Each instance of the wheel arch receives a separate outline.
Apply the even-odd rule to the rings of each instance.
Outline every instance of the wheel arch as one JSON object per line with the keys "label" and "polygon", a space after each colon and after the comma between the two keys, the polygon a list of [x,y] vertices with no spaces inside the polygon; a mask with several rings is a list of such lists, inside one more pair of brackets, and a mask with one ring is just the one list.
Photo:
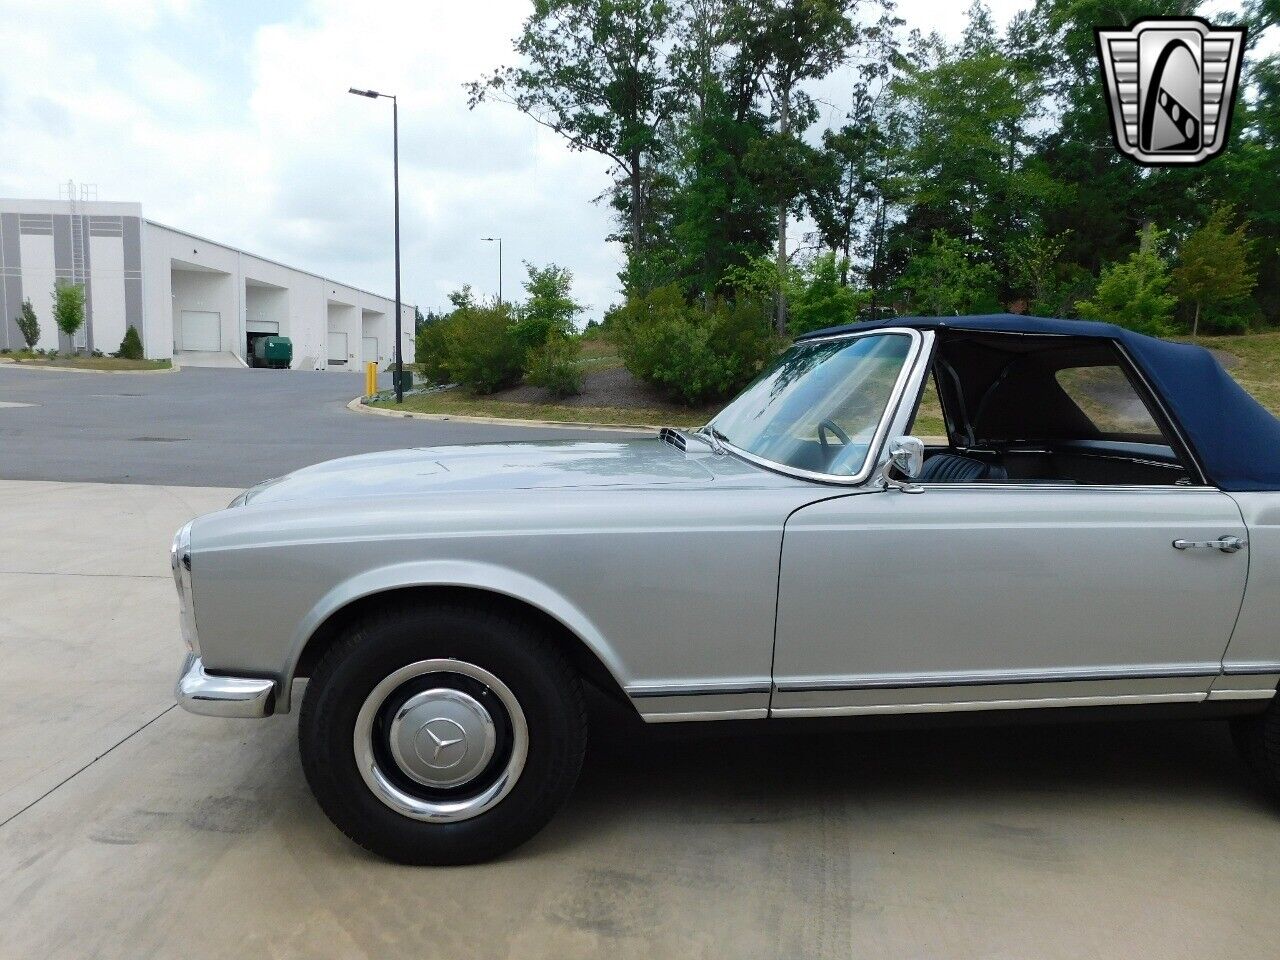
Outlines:
{"label": "wheel arch", "polygon": [[290,710],[290,689],[295,678],[308,676],[325,651],[342,636],[347,626],[376,605],[395,600],[431,604],[467,605],[501,609],[513,618],[536,624],[584,679],[610,697],[635,707],[625,692],[624,671],[614,652],[588,618],[565,598],[544,585],[514,572],[485,567],[464,570],[432,571],[432,575],[406,576],[407,571],[374,571],[332,590],[298,631],[291,656],[282,673],[281,695],[277,702],[277,713]]}

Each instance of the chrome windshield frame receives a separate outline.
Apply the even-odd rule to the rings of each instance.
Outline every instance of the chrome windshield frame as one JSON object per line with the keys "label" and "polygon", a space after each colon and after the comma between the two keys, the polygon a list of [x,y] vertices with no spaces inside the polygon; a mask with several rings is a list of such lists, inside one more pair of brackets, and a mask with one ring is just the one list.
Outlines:
{"label": "chrome windshield frame", "polygon": [[[910,345],[868,449],[866,457],[858,473],[846,476],[811,471],[761,457],[737,446],[721,434],[721,443],[729,452],[759,467],[789,476],[826,484],[851,487],[863,484],[876,472],[891,425],[897,418],[904,396],[916,370],[926,352],[924,348],[927,341],[931,342],[933,335],[910,327],[887,327],[869,330],[845,332],[826,336],[808,338],[796,342],[805,344],[843,340],[853,340],[868,336],[903,335],[909,337]],[[714,428],[720,413],[707,424]]]}

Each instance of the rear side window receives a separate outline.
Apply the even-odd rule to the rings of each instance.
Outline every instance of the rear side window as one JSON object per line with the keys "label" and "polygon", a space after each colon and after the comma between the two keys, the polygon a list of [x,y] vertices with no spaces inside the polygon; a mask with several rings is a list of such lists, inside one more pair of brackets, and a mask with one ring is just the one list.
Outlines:
{"label": "rear side window", "polygon": [[1056,372],[1057,383],[1103,438],[1164,444],[1168,442],[1145,403],[1121,368],[1115,365],[1099,365],[1064,368]]}

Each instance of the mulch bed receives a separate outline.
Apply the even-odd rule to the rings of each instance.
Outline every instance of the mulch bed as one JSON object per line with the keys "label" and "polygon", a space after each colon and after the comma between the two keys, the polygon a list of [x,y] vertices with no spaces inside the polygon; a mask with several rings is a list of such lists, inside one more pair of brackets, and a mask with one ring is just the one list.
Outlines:
{"label": "mulch bed", "polygon": [[623,367],[588,372],[584,378],[582,394],[557,400],[544,388],[524,385],[493,393],[489,398],[498,401],[548,404],[552,403],[567,407],[601,407],[685,411],[690,409],[672,401],[667,396],[635,377]]}

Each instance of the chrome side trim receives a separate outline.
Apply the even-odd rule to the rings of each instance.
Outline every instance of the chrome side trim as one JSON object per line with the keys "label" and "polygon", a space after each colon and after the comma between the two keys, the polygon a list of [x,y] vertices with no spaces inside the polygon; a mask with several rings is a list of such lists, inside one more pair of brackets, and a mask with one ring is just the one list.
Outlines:
{"label": "chrome side trim", "polygon": [[1005,671],[858,676],[836,679],[792,680],[778,682],[775,687],[777,692],[812,692],[891,688],[947,687],[1141,679],[1154,679],[1200,677],[1211,679],[1223,671],[1218,662],[1188,664],[1148,665],[1129,668],[1084,668],[1050,671],[1009,670]]}
{"label": "chrome side trim", "polygon": [[744,720],[761,720],[769,718],[769,711],[766,707],[757,708],[709,711],[698,711],[678,712],[644,715],[644,720],[649,723],[690,722],[697,721]]}
{"label": "chrome side trim", "polygon": [[673,697],[760,693],[769,693],[773,689],[769,681],[758,682],[731,682],[712,684],[690,685],[675,684],[637,685],[626,688],[627,696],[634,698]]}
{"label": "chrome side trim", "polygon": [[[900,406],[908,383],[921,360],[924,343],[933,344],[933,332],[903,327],[890,327],[883,329],[856,331],[821,337],[805,338],[802,342],[808,343],[842,339],[853,339],[873,335],[907,335],[911,341],[910,351],[904,362],[867,451],[866,459],[858,473],[846,477],[796,468],[757,456],[736,446],[727,440],[720,441],[726,449],[742,459],[768,470],[788,476],[839,486],[857,486],[865,483],[878,467],[883,446]],[[714,418],[709,425],[714,426]]]}
{"label": "chrome side trim", "polygon": [[1280,662],[1239,662],[1235,663],[1223,662],[1222,672],[1228,676],[1248,676],[1257,675],[1280,674]]}
{"label": "chrome side trim", "polygon": [[200,658],[188,653],[179,675],[175,690],[175,697],[179,705],[189,712],[200,715],[236,718],[262,718],[272,714],[274,706],[276,681],[271,679],[213,675],[207,673]]}
{"label": "chrome side trim", "polygon": [[972,712],[990,710],[1035,709],[1039,708],[1101,706],[1135,704],[1204,702],[1207,698],[1206,692],[1183,693],[1119,695],[937,702],[898,704],[848,705],[825,707],[788,707],[771,709],[771,716],[784,718],[791,717],[850,716],[854,715],[955,712]]}

